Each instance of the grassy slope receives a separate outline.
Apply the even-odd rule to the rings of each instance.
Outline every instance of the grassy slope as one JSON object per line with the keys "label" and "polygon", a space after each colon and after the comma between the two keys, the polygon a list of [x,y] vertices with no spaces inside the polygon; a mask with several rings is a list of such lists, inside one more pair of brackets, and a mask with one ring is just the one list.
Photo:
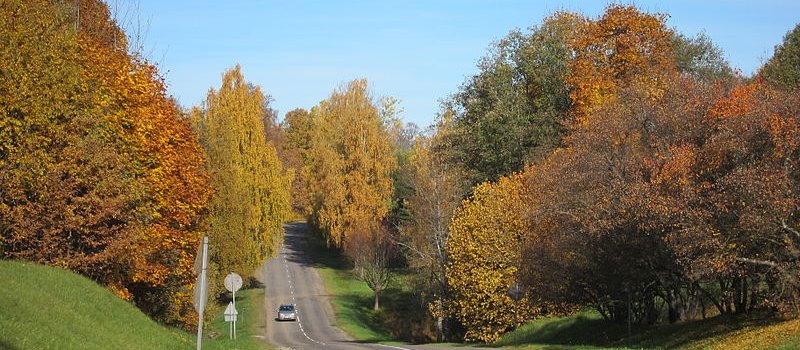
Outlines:
{"label": "grassy slope", "polygon": [[[178,329],[166,327],[154,322],[131,304],[118,298],[109,291],[86,278],[68,271],[34,264],[0,260],[0,350],[53,349],[194,349],[196,342],[195,333],[190,334]],[[237,295],[237,308],[239,312],[238,337],[236,341],[228,339],[228,325],[221,314],[216,315],[205,328],[203,349],[225,349],[260,350],[265,348],[265,343],[256,335],[263,335],[264,315],[261,307],[263,300],[263,288],[241,290]]]}
{"label": "grassy slope", "polygon": [[132,305],[118,298],[106,289],[86,278],[64,270],[32,264],[9,261],[0,261],[0,349],[191,349],[194,338],[182,331],[162,326],[151,320]]}
{"label": "grassy slope", "polygon": [[701,339],[696,340],[686,346],[687,349],[775,349],[779,350],[800,349],[800,320],[791,320],[791,321],[768,324],[745,324],[736,329],[719,332],[711,336]]}

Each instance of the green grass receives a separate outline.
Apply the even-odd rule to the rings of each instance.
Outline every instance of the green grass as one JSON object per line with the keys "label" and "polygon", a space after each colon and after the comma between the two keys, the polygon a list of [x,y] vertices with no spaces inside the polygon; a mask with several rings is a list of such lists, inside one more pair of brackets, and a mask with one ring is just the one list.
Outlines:
{"label": "green grass", "polygon": [[[327,248],[323,240],[313,234],[308,234],[305,241],[305,248],[309,253],[327,291],[331,296],[331,301],[335,314],[335,324],[356,340],[369,343],[405,344],[422,342],[436,336],[433,321],[426,317],[427,311],[424,306],[419,304],[418,297],[414,296],[412,276],[409,272],[402,270],[394,270],[394,275],[389,286],[382,294],[380,300],[381,310],[373,311],[374,293],[352,273],[352,268],[337,250]],[[448,344],[453,347],[459,344]]]}
{"label": "green grass", "polygon": [[234,340],[229,338],[229,323],[224,321],[224,316],[221,312],[213,319],[210,322],[206,329],[205,337],[213,337],[204,341],[204,349],[212,350],[217,349],[240,350],[261,350],[266,348],[266,344],[263,339],[265,323],[265,314],[263,308],[264,292],[264,288],[251,288],[237,292],[236,308],[238,312],[237,325],[237,339]]}
{"label": "green grass", "polygon": [[556,317],[537,320],[529,323],[512,332],[505,334],[502,338],[492,345],[497,346],[537,346],[550,345],[555,349],[562,348],[582,348],[577,346],[588,348],[606,345],[618,340],[626,334],[627,328],[618,326],[606,324],[595,312],[581,312],[569,317],[560,318]]}
{"label": "green grass", "polygon": [[381,324],[377,318],[378,314],[371,310],[372,291],[362,282],[351,276],[349,272],[321,266],[318,271],[325,284],[326,289],[332,296],[331,300],[336,317],[336,325],[356,340],[368,342],[379,342],[393,340],[389,334],[375,325]]}
{"label": "green grass", "polygon": [[627,328],[623,325],[612,324],[601,319],[597,313],[590,311],[583,311],[567,317],[557,317],[535,320],[504,336],[495,343],[487,346],[526,349],[545,349],[549,350],[572,349],[738,349],[800,349],[800,320],[782,321],[767,317],[721,317],[649,327],[633,327],[631,338],[627,338]]}
{"label": "green grass", "polygon": [[[161,325],[152,320],[131,304],[117,297],[107,289],[84,277],[66,270],[29,263],[0,260],[0,350],[57,349],[194,349],[196,345],[196,333],[188,333],[182,330]],[[254,288],[237,292],[237,308],[239,312],[237,340],[228,340],[228,325],[220,313],[209,321],[204,333],[203,349],[261,350],[266,348],[265,341],[255,336],[264,334],[263,288]]]}
{"label": "green grass", "polygon": [[0,261],[0,349],[192,349],[194,338],[181,330],[165,327],[153,321],[132,305],[87,278],[65,270],[28,263],[9,261]]}

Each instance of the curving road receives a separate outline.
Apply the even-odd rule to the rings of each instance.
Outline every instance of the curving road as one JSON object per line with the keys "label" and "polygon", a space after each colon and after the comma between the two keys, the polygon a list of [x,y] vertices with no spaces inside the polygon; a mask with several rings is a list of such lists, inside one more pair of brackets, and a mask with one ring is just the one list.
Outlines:
{"label": "curving road", "polygon": [[[320,278],[303,250],[303,240],[307,230],[306,223],[292,223],[284,226],[286,231],[285,242],[281,252],[277,257],[266,261],[261,271],[261,279],[265,285],[265,304],[267,319],[265,338],[267,342],[283,349],[329,349],[333,350],[362,349],[404,350],[447,349],[443,347],[412,346],[406,345],[401,346],[355,342],[344,333],[333,325],[333,312]],[[279,304],[292,303],[296,304],[298,315],[298,322],[279,322],[275,320],[276,312]]]}

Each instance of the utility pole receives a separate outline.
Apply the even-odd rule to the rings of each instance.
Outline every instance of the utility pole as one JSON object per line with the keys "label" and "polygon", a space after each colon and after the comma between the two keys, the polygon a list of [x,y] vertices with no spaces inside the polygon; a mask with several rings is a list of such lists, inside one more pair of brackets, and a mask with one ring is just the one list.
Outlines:
{"label": "utility pole", "polygon": [[202,338],[204,311],[207,298],[207,285],[208,251],[208,237],[203,237],[202,244],[195,262],[195,272],[200,274],[197,282],[196,280],[194,295],[194,304],[195,308],[198,313],[197,350],[202,350]]}

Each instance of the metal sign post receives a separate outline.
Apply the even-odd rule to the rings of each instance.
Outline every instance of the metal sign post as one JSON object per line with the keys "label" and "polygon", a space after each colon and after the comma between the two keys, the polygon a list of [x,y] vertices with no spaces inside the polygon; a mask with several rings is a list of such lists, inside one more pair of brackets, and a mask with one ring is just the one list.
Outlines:
{"label": "metal sign post", "polygon": [[236,299],[235,298],[235,292],[239,290],[242,286],[243,282],[241,276],[237,274],[232,272],[225,277],[224,281],[224,285],[227,290],[233,292],[233,301],[229,305],[225,312],[225,320],[228,322],[232,322],[231,326],[232,331],[230,335],[229,335],[232,339],[236,339],[236,329],[237,313],[235,306]]}
{"label": "metal sign post", "polygon": [[230,302],[225,310],[224,315],[225,322],[229,322],[229,338],[235,339],[235,324],[237,320],[238,316],[238,311],[236,310],[233,302]]}
{"label": "metal sign post", "polygon": [[208,266],[208,237],[203,237],[202,243],[198,251],[195,263],[195,273],[200,275],[199,276],[196,281],[194,291],[194,305],[195,309],[198,313],[197,350],[202,350],[203,313],[207,300],[207,288],[206,273]]}

